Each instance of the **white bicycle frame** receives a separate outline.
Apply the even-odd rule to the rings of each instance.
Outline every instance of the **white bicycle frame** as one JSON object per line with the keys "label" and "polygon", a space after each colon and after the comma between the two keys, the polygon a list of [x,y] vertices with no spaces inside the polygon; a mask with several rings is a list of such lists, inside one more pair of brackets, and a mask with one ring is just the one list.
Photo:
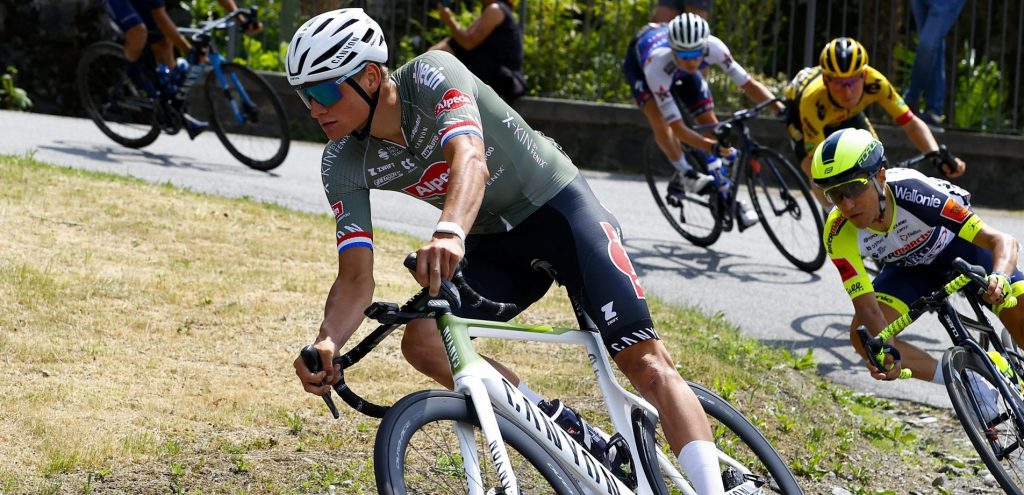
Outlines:
{"label": "white bicycle frame", "polygon": [[[625,390],[615,379],[611,369],[609,357],[598,333],[574,329],[512,324],[460,318],[449,314],[438,319],[438,325],[454,376],[455,391],[468,396],[480,421],[480,427],[506,493],[520,493],[516,476],[512,469],[504,441],[501,437],[494,409],[499,410],[521,426],[533,440],[540,444],[590,493],[611,494],[653,494],[654,490],[639,458],[640,454],[630,418],[634,408],[642,408],[653,418],[658,418],[657,410],[642,398]],[[577,345],[585,347],[615,430],[622,435],[629,446],[637,483],[636,491],[631,490],[532,403],[473,349],[470,337],[478,337]],[[472,425],[458,424],[457,431],[470,495],[483,495],[480,468]],[[657,456],[661,469],[678,489],[686,495],[697,495],[679,471],[676,462],[658,449]],[[743,474],[751,474],[747,468],[719,450],[719,459]]]}

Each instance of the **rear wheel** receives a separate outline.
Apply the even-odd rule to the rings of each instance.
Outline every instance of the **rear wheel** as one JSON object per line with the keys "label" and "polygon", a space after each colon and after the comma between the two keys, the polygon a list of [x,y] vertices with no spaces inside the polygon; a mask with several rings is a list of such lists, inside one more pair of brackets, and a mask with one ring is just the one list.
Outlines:
{"label": "rear wheel", "polygon": [[[741,486],[737,493],[780,493],[790,495],[799,495],[803,493],[794,476],[780,455],[758,429],[727,401],[701,385],[688,383],[701,403],[710,423],[716,446],[728,459],[722,458],[721,469],[726,490],[734,490]],[[685,481],[674,478],[679,475],[677,461],[660,432],[655,440],[659,446],[661,462],[672,469],[662,469],[663,485],[671,495],[682,494],[680,483]]]}
{"label": "rear wheel", "polygon": [[214,70],[209,72],[205,84],[205,94],[210,107],[210,122],[219,139],[234,157],[251,168],[263,171],[270,170],[281,164],[287,155],[290,144],[288,122],[281,102],[269,83],[249,68],[233,63],[225,63],[220,66],[224,77],[221,81]]}
{"label": "rear wheel", "polygon": [[120,45],[112,42],[98,42],[89,46],[82,52],[76,71],[76,87],[83,109],[105,135],[123,146],[141,149],[156,140],[161,132],[154,118],[154,103],[143,89],[138,87],[126,74],[127,60]]}
{"label": "rear wheel", "polygon": [[1012,393],[1009,399],[1001,394],[992,394],[982,382],[986,382],[995,388],[997,379],[989,371],[987,359],[960,346],[947,350],[943,358],[943,371],[948,393],[958,418],[983,462],[1006,493],[1020,495],[1024,486],[1024,421],[1014,413],[1014,405],[1019,412],[1024,406],[1020,395]]}
{"label": "rear wheel", "polygon": [[[668,194],[668,185],[676,170],[667,160],[651,138],[645,145],[645,176],[651,192],[660,211],[671,226],[686,239],[697,246],[706,247],[717,241],[722,231],[722,223],[721,219],[724,206],[720,195],[714,192],[707,194],[682,193]],[[705,164],[693,158],[692,154],[688,153],[687,158],[701,173],[707,173]]]}
{"label": "rear wheel", "polygon": [[769,238],[786,259],[802,270],[812,272],[820,268],[824,263],[826,254],[822,240],[823,224],[820,209],[801,172],[779,153],[767,148],[758,148],[748,159],[747,184],[753,205]]}

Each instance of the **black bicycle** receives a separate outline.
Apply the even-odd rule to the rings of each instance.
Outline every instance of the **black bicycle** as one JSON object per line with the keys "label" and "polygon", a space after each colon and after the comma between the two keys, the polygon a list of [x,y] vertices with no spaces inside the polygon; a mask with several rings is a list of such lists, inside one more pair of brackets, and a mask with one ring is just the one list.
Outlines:
{"label": "black bicycle", "polygon": [[[226,61],[218,52],[211,33],[217,30],[233,29],[239,23],[239,16],[244,17],[246,24],[257,22],[257,10],[252,8],[238,10],[218,19],[203,22],[200,28],[179,28],[182,34],[191,36],[193,47],[189,60],[199,60],[204,53],[209,62],[193,64],[181,82],[181,86],[175,94],[153,97],[126,74],[127,61],[120,44],[108,41],[96,42],[85,49],[77,66],[76,83],[81,102],[88,115],[103,133],[119,144],[133,148],[142,148],[154,142],[162,131],[173,136],[184,127],[183,115],[187,109],[205,111],[211,126],[222,143],[235,158],[251,168],[264,171],[273,169],[284,161],[290,146],[289,128],[283,106],[277,94],[266,80],[247,67]],[[139,62],[143,73],[155,89],[162,87],[156,76],[156,63],[150,51],[146,50]],[[191,97],[196,82],[203,80],[203,102]]]}
{"label": "black bicycle", "polygon": [[[899,360],[899,351],[886,342],[927,312],[935,312],[952,340],[953,346],[946,350],[942,359],[943,373],[948,393],[959,420],[983,462],[1007,494],[1024,495],[1024,394],[1024,383],[1021,379],[1024,368],[1024,359],[1017,345],[1006,330],[996,331],[983,312],[980,297],[988,286],[987,275],[984,269],[957,258],[953,264],[957,276],[942,288],[919,299],[910,306],[909,310],[882,330],[877,337],[872,337],[865,327],[858,327],[857,333],[871,364],[881,369],[892,369],[884,365],[887,355],[892,355],[894,362]],[[949,297],[957,292],[964,296],[973,316],[962,315],[949,301]],[[1017,304],[1017,298],[1007,295],[1004,307],[1011,308]],[[987,388],[980,380],[988,382],[999,394],[993,398]],[[910,370],[904,369],[899,377],[910,378]],[[977,340],[968,329],[980,333]]]}
{"label": "black bicycle", "polygon": [[[739,212],[738,190],[741,180],[745,179],[752,204],[769,238],[786,259],[802,270],[812,272],[823,266],[826,256],[822,241],[823,221],[820,210],[801,172],[779,152],[761,145],[751,135],[747,121],[756,118],[760,111],[779,100],[769,100],[749,109],[741,110],[719,123],[693,126],[696,132],[712,131],[719,143],[737,148],[740,157],[728,169],[729,185],[722,190],[711,193],[668,193],[668,184],[677,170],[664,158],[646,157],[645,175],[652,194],[661,212],[676,231],[695,245],[706,247],[717,241],[723,231],[730,231]],[[706,164],[689,150],[685,150],[690,161],[701,173],[708,173]]]}

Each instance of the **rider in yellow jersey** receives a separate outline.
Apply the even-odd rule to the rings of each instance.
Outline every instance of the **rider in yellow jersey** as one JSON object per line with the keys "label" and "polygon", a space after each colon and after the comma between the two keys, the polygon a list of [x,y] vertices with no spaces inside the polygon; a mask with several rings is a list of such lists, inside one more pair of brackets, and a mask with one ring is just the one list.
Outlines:
{"label": "rider in yellow jersey", "polygon": [[[841,37],[830,41],[821,51],[819,66],[806,68],[800,71],[787,89],[788,108],[787,113],[788,130],[794,150],[805,174],[810,175],[811,167],[810,152],[829,135],[841,128],[861,128],[877,136],[863,111],[873,103],[879,103],[907,135],[916,148],[923,153],[938,150],[939,146],[927,125],[912,112],[893,85],[879,71],[868,65],[868,55],[862,44],[851,38]],[[965,171],[965,164],[958,158],[954,158],[953,163],[935,162],[946,177],[958,177]],[[818,189],[813,191],[823,207],[829,205]]]}
{"label": "rider in yellow jersey", "polygon": [[[854,305],[855,314],[850,326],[851,341],[860,354],[865,355],[854,330],[864,324],[873,336],[908,310],[909,303],[943,286],[955,258],[960,257],[972,264],[983,266],[990,274],[987,291],[982,298],[997,315],[1018,343],[1024,343],[1024,305],[1003,309],[1004,293],[1019,296],[1024,292],[1024,274],[1017,266],[1020,245],[1017,240],[982,221],[970,206],[970,193],[942,179],[927,177],[915,170],[900,168],[887,169],[882,144],[864,129],[841,129],[830,135],[813,152],[812,179],[834,206],[826,221],[823,242]],[[943,383],[941,368],[934,358],[907,341],[893,340],[902,357],[902,363],[885,373],[868,364],[873,377],[880,380],[896,379],[902,366],[911,369],[915,378]],[[883,266],[873,281],[864,269],[863,260],[867,255]]]}

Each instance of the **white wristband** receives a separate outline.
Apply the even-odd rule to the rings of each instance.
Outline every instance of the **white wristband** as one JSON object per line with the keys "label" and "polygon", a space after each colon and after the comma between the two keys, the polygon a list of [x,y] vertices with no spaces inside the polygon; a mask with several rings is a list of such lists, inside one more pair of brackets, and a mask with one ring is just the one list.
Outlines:
{"label": "white wristband", "polygon": [[464,244],[466,237],[465,232],[461,226],[454,222],[442,221],[437,223],[434,232],[437,233],[445,233],[452,234],[460,238],[460,239]]}

